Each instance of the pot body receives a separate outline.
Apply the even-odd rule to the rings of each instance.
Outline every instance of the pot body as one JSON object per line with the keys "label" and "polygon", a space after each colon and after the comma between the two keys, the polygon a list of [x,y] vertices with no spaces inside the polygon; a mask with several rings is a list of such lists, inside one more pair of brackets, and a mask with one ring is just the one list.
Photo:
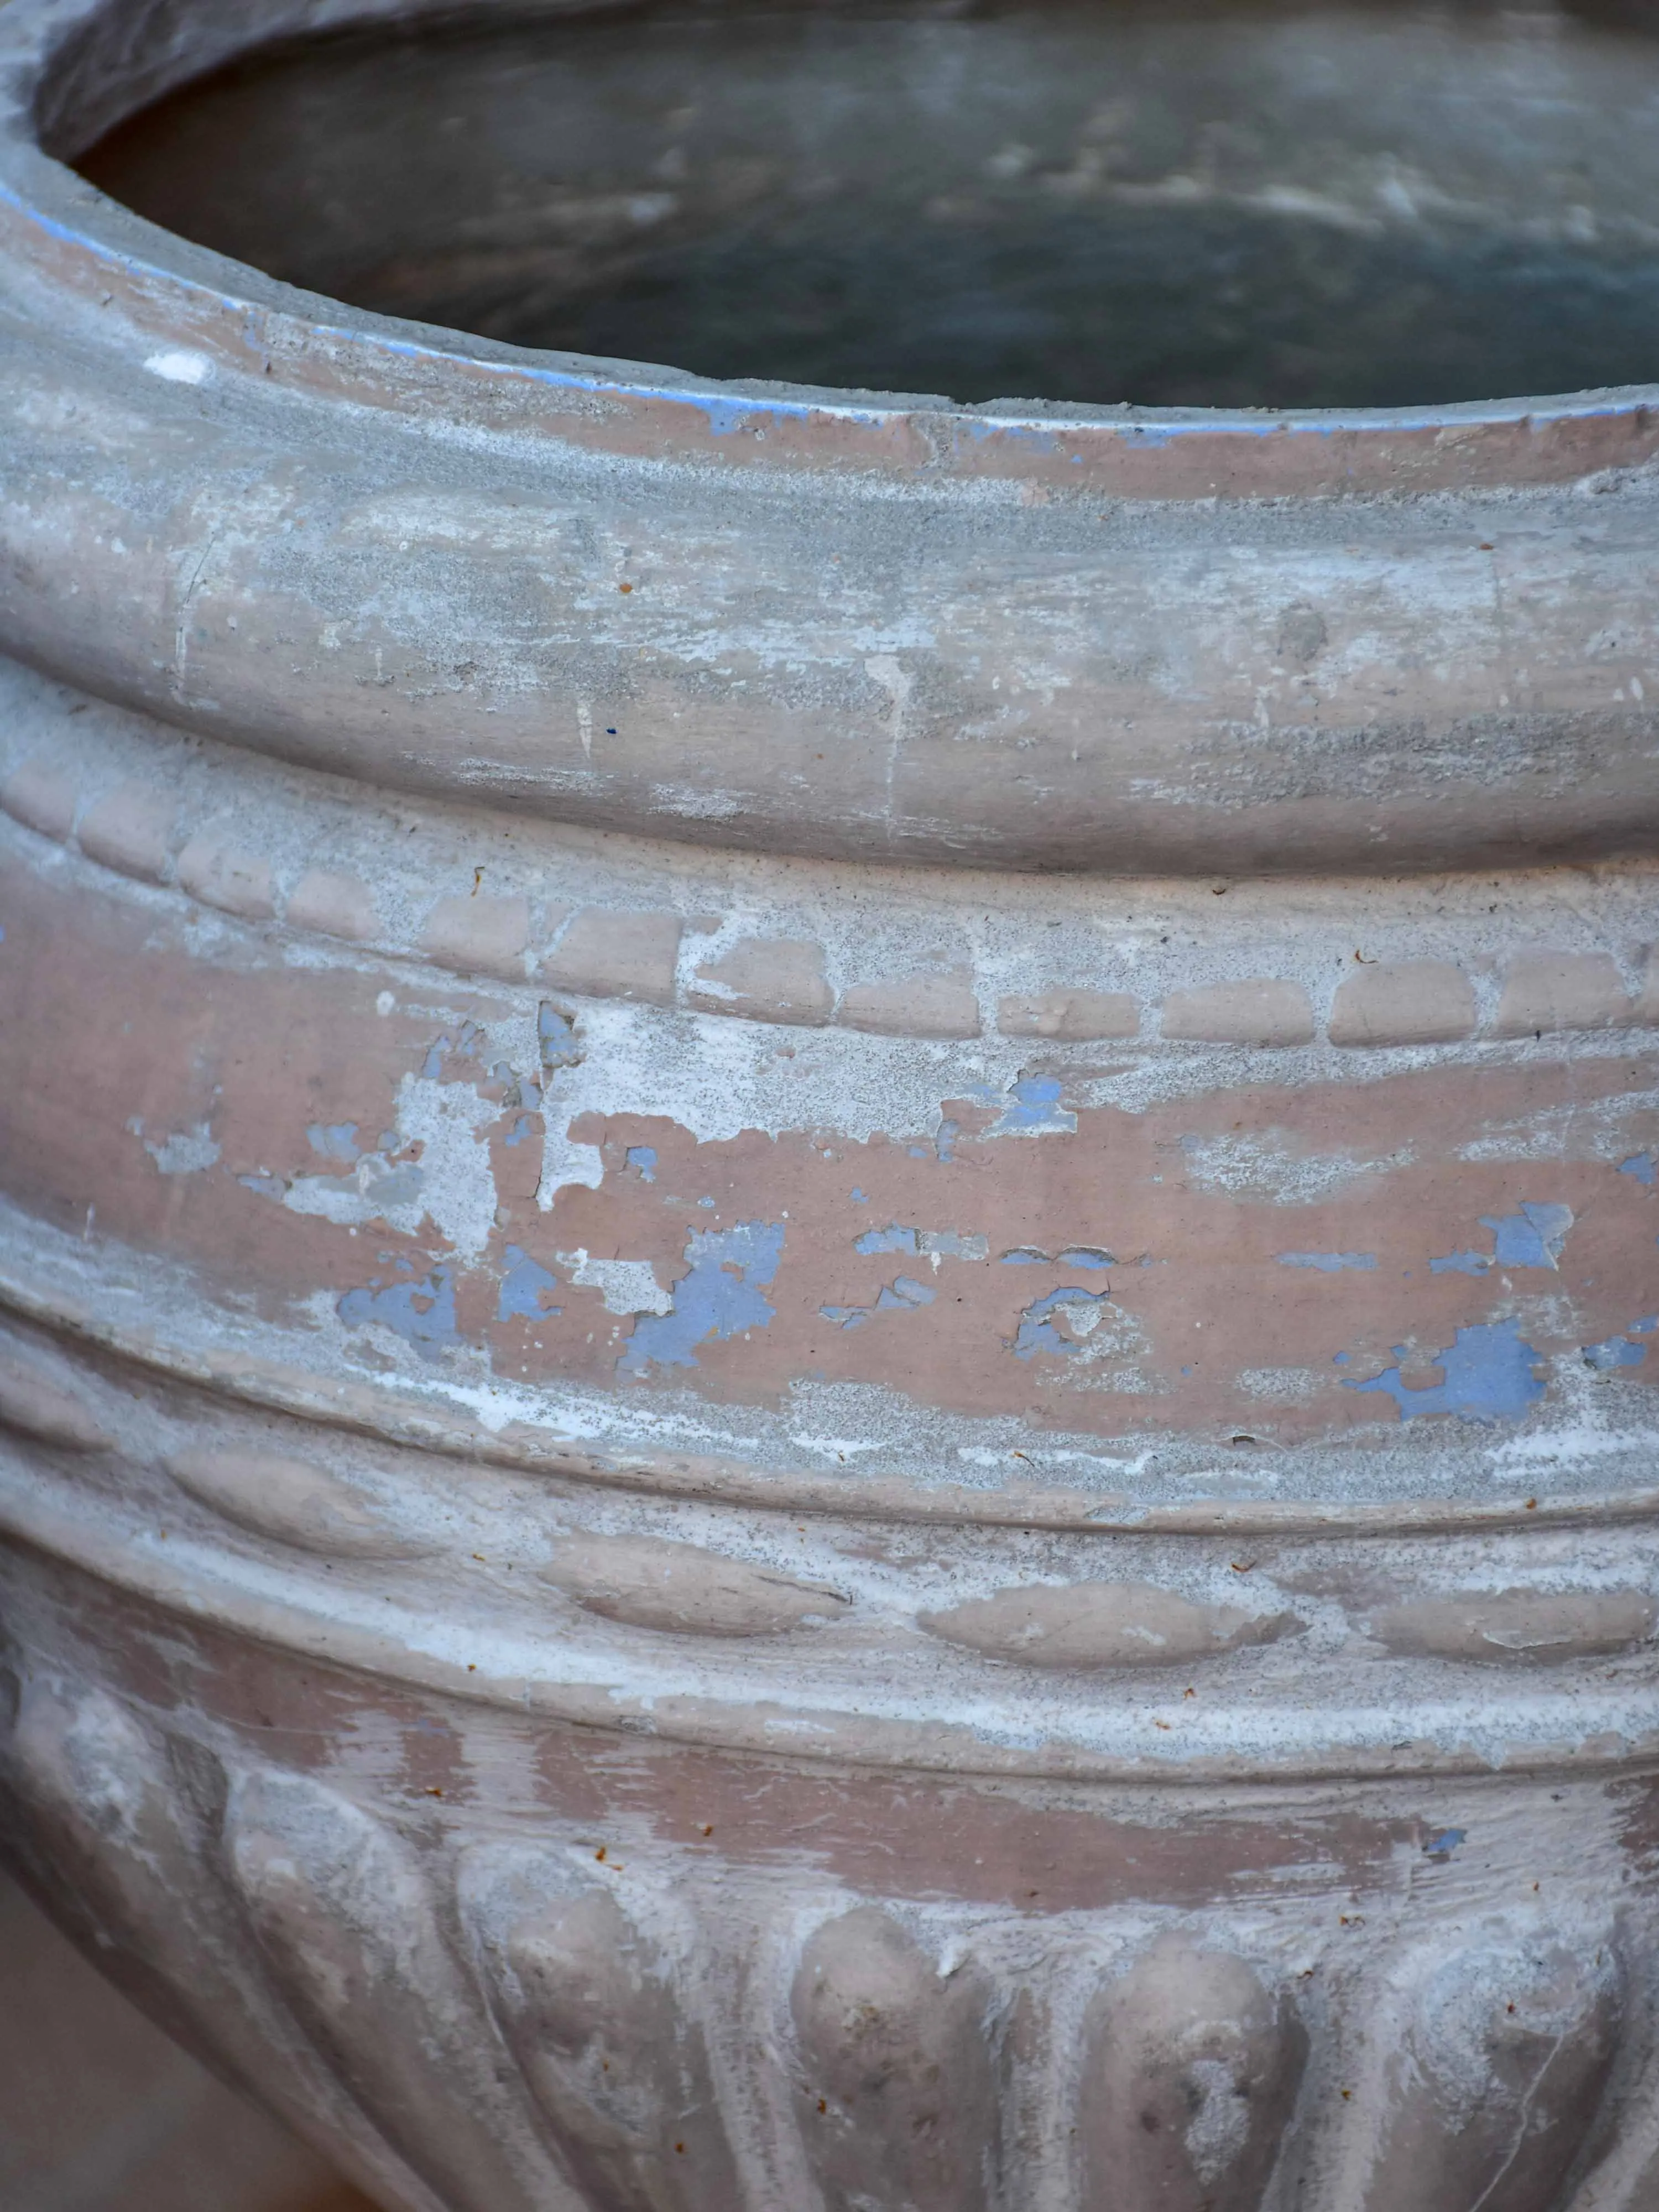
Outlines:
{"label": "pot body", "polygon": [[42,155],[246,39],[331,11],[240,20],[13,3],[3,250],[6,428],[0,677],[0,1321],[4,1837],[25,1875],[140,2000],[404,2212],[1066,2208],[1638,2212],[1659,2186],[1654,1841],[1659,1036],[1649,586],[1659,526],[1646,398],[1350,421],[1038,416],[672,382],[339,315],[124,217]]}

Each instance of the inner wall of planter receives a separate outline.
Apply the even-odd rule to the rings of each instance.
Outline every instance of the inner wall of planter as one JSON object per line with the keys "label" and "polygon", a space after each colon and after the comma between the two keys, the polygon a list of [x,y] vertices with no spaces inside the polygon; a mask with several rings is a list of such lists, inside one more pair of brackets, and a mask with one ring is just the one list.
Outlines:
{"label": "inner wall of planter", "polygon": [[125,120],[79,158],[84,174],[144,216],[279,277],[368,308],[526,345],[673,365],[703,374],[945,395],[1187,406],[1384,406],[1557,392],[1659,379],[1659,15],[1644,8],[1325,6],[1041,0],[980,7],[693,6],[366,30],[264,48],[182,87]]}

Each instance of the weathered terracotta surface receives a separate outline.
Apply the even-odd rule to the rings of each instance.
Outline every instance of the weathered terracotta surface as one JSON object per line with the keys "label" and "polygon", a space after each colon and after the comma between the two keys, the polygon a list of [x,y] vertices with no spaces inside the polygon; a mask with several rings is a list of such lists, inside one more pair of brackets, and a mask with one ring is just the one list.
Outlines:
{"label": "weathered terracotta surface", "polygon": [[0,1835],[25,1875],[111,1973],[401,2212],[1649,2212],[1659,2187],[1659,953],[1654,392],[1316,416],[978,405],[714,382],[475,340],[317,300],[143,222],[60,167],[132,107],[264,38],[412,9],[11,0],[0,12]]}

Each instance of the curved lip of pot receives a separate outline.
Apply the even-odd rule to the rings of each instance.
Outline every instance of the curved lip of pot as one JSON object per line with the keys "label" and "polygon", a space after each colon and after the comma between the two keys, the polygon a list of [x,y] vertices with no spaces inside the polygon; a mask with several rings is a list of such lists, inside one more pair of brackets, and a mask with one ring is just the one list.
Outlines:
{"label": "curved lip of pot", "polygon": [[548,434],[597,452],[716,465],[864,468],[960,479],[1005,479],[1125,498],[1193,500],[1547,484],[1645,460],[1659,451],[1659,384],[1442,405],[1351,410],[1164,409],[1007,399],[967,404],[939,397],[707,379],[668,367],[525,349],[351,307],[276,280],[130,213],[66,167],[42,143],[85,144],[133,108],[270,39],[428,13],[395,0],[239,9],[240,28],[210,23],[148,71],[138,54],[124,85],[113,77],[103,101],[52,115],[75,41],[122,19],[120,0],[13,0],[0,16],[0,255],[27,264],[54,289],[125,316],[201,358],[176,365],[180,381],[238,370],[321,396],[501,431]]}

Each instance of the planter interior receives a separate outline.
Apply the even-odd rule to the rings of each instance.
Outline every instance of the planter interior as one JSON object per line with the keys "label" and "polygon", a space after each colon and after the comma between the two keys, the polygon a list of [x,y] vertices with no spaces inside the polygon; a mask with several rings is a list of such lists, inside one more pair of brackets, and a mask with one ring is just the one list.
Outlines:
{"label": "planter interior", "polygon": [[993,398],[1184,406],[1392,407],[1643,381],[1659,350],[1659,46],[1637,12],[1267,4],[1168,7],[1042,0],[982,7],[681,7],[413,22],[263,48],[171,92],[82,154],[83,173],[155,222],[293,283],[362,307],[520,344],[674,364],[705,375]]}

